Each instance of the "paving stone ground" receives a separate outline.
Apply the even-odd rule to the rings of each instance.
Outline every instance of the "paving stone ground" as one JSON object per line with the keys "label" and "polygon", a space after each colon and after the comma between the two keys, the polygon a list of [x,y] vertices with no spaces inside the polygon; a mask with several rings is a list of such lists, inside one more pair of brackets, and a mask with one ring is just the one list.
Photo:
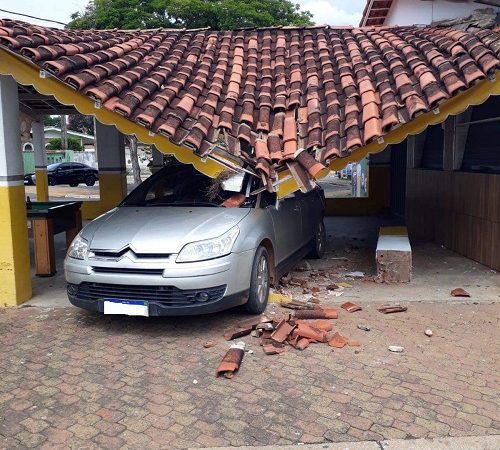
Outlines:
{"label": "paving stone ground", "polygon": [[[499,369],[500,303],[450,303],[412,303],[406,313],[386,315],[377,312],[374,305],[363,304],[364,310],[350,315],[342,309],[333,329],[363,343],[363,347],[338,349],[316,344],[301,352],[289,349],[283,356],[265,356],[254,337],[242,338],[254,353],[245,355],[240,372],[231,380],[215,377],[215,369],[229,345],[222,337],[223,330],[242,317],[234,311],[214,316],[177,319],[169,318],[154,319],[99,316],[72,308],[25,308],[0,310],[0,448],[78,449],[151,448],[173,448],[311,443],[498,434],[500,429]],[[389,353],[387,347],[392,344],[404,346],[404,354]],[[359,323],[370,324],[370,333],[356,329]],[[208,349],[202,348],[206,340],[214,340],[218,345]],[[435,335],[430,339],[423,334],[430,327]]]}

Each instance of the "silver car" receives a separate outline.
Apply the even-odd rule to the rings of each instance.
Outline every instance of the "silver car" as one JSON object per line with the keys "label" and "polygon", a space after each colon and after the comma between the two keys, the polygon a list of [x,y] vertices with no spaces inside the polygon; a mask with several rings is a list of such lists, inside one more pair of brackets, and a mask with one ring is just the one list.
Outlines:
{"label": "silver car", "polygon": [[256,177],[247,174],[212,179],[198,172],[189,165],[171,164],[150,177],[129,194],[119,206],[89,223],[72,242],[65,260],[68,299],[75,306],[104,313],[150,316],[199,314],[210,313],[242,305],[247,313],[256,314],[264,311],[267,303],[270,284],[277,283],[281,276],[303,257],[321,258],[325,247],[325,230],[323,222],[324,196],[320,187],[306,194],[297,193],[278,201],[274,193],[263,192],[251,195],[259,186]]}

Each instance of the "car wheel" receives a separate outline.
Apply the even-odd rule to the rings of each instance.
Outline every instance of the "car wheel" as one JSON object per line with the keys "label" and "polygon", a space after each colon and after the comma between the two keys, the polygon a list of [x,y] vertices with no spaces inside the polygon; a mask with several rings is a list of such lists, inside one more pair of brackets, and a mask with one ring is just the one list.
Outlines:
{"label": "car wheel", "polygon": [[80,183],[70,183],[70,187],[77,187],[79,184]]}
{"label": "car wheel", "polygon": [[324,223],[322,219],[318,223],[316,232],[313,243],[313,248],[308,256],[311,259],[321,259],[325,253],[326,245],[326,233]]}
{"label": "car wheel", "polygon": [[49,176],[48,181],[49,186],[55,186],[56,184],[55,179],[51,177],[50,178]]}
{"label": "car wheel", "polygon": [[88,186],[94,186],[96,181],[94,176],[87,176],[85,179],[85,184]]}
{"label": "car wheel", "polygon": [[264,312],[267,305],[270,285],[270,271],[269,256],[267,250],[263,247],[259,247],[256,252],[252,268],[251,280],[248,300],[245,306],[246,312],[250,314],[260,314]]}

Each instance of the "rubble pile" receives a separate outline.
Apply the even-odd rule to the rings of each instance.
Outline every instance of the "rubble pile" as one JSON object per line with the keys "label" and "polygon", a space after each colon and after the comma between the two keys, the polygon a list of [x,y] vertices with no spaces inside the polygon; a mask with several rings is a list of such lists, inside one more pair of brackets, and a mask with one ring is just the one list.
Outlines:
{"label": "rubble pile", "polygon": [[[333,327],[331,320],[338,319],[338,311],[333,308],[322,308],[319,303],[287,300],[282,296],[280,305],[293,311],[274,318],[263,315],[240,321],[235,328],[225,330],[224,338],[228,341],[249,335],[260,340],[260,345],[265,355],[279,355],[290,349],[301,351],[305,350],[312,344],[325,344],[335,348],[341,348],[345,346],[360,347],[361,343],[343,336],[337,332],[332,333]],[[244,354],[245,342],[233,344],[221,362],[216,372],[217,376],[223,375],[227,378],[232,378],[242,362]]]}
{"label": "rubble pile", "polygon": [[[340,317],[336,308],[322,306],[319,298],[322,292],[326,291],[328,296],[340,296],[352,285],[344,281],[338,281],[339,277],[362,279],[364,272],[350,272],[343,275],[336,273],[334,281],[326,269],[313,269],[306,261],[303,266],[299,266],[293,273],[281,278],[279,287],[269,295],[269,304],[281,307],[280,312],[274,311],[238,322],[234,328],[226,329],[223,334],[225,340],[229,342],[247,335],[257,339],[265,355],[280,355],[288,351],[303,351],[312,345],[325,344],[336,349],[346,347],[360,347],[362,343],[344,336],[334,329],[334,321]],[[217,376],[223,375],[231,379],[239,368],[245,353],[245,342],[233,344],[223,359],[217,371]],[[407,311],[407,307],[399,305],[383,305],[377,308],[380,313],[389,314]],[[348,301],[339,306],[349,314],[356,314],[363,307]],[[371,330],[366,324],[358,324],[357,329],[367,332]],[[394,352],[403,352],[401,347],[388,348]]]}

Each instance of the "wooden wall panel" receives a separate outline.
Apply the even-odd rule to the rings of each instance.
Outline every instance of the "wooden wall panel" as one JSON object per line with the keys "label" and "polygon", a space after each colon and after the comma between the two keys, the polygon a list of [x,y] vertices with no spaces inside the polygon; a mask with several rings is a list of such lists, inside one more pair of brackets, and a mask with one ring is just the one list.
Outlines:
{"label": "wooden wall panel", "polygon": [[407,174],[407,194],[406,217],[410,235],[420,239],[434,241],[454,251],[500,271],[500,175],[419,169],[408,169]]}

